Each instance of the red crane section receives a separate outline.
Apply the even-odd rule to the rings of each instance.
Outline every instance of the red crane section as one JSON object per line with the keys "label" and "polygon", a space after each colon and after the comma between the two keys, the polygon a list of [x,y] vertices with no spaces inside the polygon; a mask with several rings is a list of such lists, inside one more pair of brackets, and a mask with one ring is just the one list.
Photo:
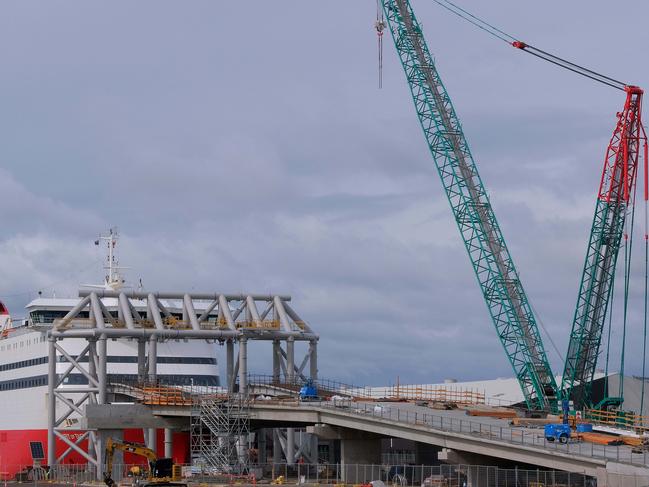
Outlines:
{"label": "red crane section", "polygon": [[629,202],[635,181],[640,153],[640,147],[644,145],[644,162],[645,166],[644,177],[644,199],[648,200],[647,167],[647,138],[645,130],[642,125],[641,110],[643,90],[636,86],[625,86],[627,95],[623,110],[617,114],[618,120],[612,137],[608,146],[598,195],[599,199],[610,203],[612,199],[617,200],[621,199],[625,202]]}

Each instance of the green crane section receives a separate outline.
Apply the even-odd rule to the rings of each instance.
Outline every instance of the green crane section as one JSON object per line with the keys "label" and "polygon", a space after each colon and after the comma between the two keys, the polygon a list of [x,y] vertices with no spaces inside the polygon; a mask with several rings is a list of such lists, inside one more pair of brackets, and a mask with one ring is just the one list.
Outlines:
{"label": "green crane section", "polygon": [[418,22],[408,0],[382,0],[383,10],[407,79],[419,119],[482,292],[499,337],[524,394],[528,407],[537,410],[554,410],[557,405],[557,387],[540,336],[536,321],[501,232],[449,96],[440,78]]}
{"label": "green crane section", "polygon": [[[644,141],[644,158],[646,163],[646,138],[641,119],[641,103],[643,92],[639,87],[624,86],[627,96],[624,108],[618,115],[618,121],[607,150],[587,251],[570,338],[562,382],[562,390],[566,398],[572,399],[576,410],[591,406],[591,383],[594,375],[609,303],[614,284],[616,265],[629,207],[633,204],[637,174],[642,146]],[[608,398],[608,405],[620,405],[624,400],[620,398]]]}

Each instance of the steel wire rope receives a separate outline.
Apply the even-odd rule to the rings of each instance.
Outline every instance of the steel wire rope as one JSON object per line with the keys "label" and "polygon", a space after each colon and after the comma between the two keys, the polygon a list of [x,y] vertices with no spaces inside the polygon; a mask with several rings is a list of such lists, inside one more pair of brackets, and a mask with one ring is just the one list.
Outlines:
{"label": "steel wire rope", "polygon": [[541,49],[522,41],[489,23],[449,0],[432,0],[433,2],[469,23],[494,37],[527,53],[577,74],[616,89],[623,90],[627,84],[616,79],[593,70]]}
{"label": "steel wire rope", "polygon": [[[494,27],[462,9],[456,6],[450,2],[446,2],[463,12],[465,12],[473,18],[479,21],[478,22],[474,21],[467,17],[466,17],[459,12],[450,7],[440,0],[432,0],[437,4],[480,29],[510,45],[514,38]],[[500,33],[510,38],[506,38],[499,34]]]}
{"label": "steel wire rope", "polygon": [[[536,53],[530,50],[525,49],[521,49],[522,51],[532,55],[549,62],[558,66],[595,81],[611,87],[616,89],[624,91],[624,88],[590,75],[580,71],[579,70],[563,64],[550,58]],[[528,48],[533,46],[527,45]]]}
{"label": "steel wire rope", "polygon": [[[494,31],[501,34],[508,38],[515,42],[516,38],[496,27],[479,18],[458,5],[454,3],[449,0],[442,0],[443,2],[464,13],[470,17],[483,24]],[[439,0],[432,0],[438,3],[439,3]]]}
{"label": "steel wire rope", "polygon": [[647,335],[648,295],[649,273],[649,239],[648,218],[647,199],[644,200],[644,227],[645,232],[644,237],[645,256],[644,263],[644,294],[643,298],[644,302],[643,317],[643,343],[642,366],[642,374],[640,410],[640,416],[644,416],[644,396],[645,388],[646,356]]}
{"label": "steel wire rope", "polygon": [[530,297],[528,295],[528,301],[533,312],[537,319],[537,320],[549,341],[554,351],[559,359],[564,360],[557,346],[541,318],[537,310],[533,304]]}
{"label": "steel wire rope", "polygon": [[[624,260],[624,289],[623,322],[622,344],[621,348],[620,369],[619,397],[623,397],[624,385],[625,356],[626,344],[626,336],[628,316],[628,303],[632,253],[634,225],[635,219],[637,184],[634,187],[634,191],[631,197],[631,217],[630,232],[625,229]],[[625,227],[628,221],[625,218]]]}
{"label": "steel wire rope", "polygon": [[[615,84],[620,86],[610,85],[616,88],[623,90],[626,83],[622,82],[618,80],[602,74],[567,60],[555,55],[542,50],[531,45],[525,43],[526,47],[530,48],[546,58],[551,58],[559,62],[573,67],[584,72],[583,73],[579,72],[578,74],[587,75],[585,73],[590,73],[592,75]],[[566,67],[566,69],[570,69],[568,67],[562,65],[562,67]],[[602,82],[602,80],[596,80]]]}
{"label": "steel wire rope", "polygon": [[614,283],[615,279],[615,275],[613,275],[610,294],[610,307],[608,324],[606,356],[605,367],[604,390],[604,397],[608,397],[608,372],[609,368],[610,348],[611,338],[612,322],[614,305],[615,289]]}

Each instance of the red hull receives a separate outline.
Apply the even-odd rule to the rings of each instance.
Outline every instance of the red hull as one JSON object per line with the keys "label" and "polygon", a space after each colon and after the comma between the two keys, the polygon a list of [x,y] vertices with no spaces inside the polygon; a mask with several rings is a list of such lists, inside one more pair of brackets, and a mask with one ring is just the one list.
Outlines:
{"label": "red hull", "polygon": [[[6,430],[0,431],[0,473],[1,477],[13,478],[16,473],[33,464],[30,451],[30,441],[41,441],[47,456],[47,430],[42,430]],[[173,432],[173,442],[172,455],[174,462],[179,464],[188,463],[190,458],[189,445],[189,434],[182,432]],[[133,442],[144,443],[143,429],[129,429],[124,431],[124,439]],[[73,452],[64,459],[64,464],[84,464],[88,462],[78,453]],[[143,458],[129,453],[124,453],[124,464],[143,464]],[[164,431],[160,429],[157,432],[157,452],[164,452]],[[56,453],[57,457],[67,450],[68,446],[61,440],[57,438],[56,445]],[[75,432],[69,432],[69,438],[74,439],[81,433]],[[85,449],[88,442],[83,442],[81,446]]]}

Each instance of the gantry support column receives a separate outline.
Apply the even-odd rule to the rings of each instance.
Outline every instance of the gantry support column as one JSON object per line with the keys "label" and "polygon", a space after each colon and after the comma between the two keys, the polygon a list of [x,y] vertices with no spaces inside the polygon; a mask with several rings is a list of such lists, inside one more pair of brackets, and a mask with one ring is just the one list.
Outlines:
{"label": "gantry support column", "polygon": [[273,444],[273,464],[277,464],[281,463],[282,452],[282,448],[280,439],[279,434],[279,429],[275,428],[272,430]]}
{"label": "gantry support column", "polygon": [[[155,336],[151,336],[149,340],[148,369],[148,379],[154,384],[157,380],[157,339]],[[157,430],[154,428],[149,428],[147,432],[147,447],[157,453]]]}
{"label": "gantry support column", "polygon": [[101,335],[97,343],[98,367],[97,373],[98,385],[99,390],[97,400],[98,404],[105,404],[107,395],[107,340],[105,335]]}
{"label": "gantry support column", "polygon": [[49,336],[48,339],[48,429],[47,452],[47,459],[48,465],[54,465],[56,460],[55,449],[55,443],[54,426],[56,419],[56,399],[54,394],[55,384],[57,379],[56,372],[56,359],[55,338]]}
{"label": "gantry support column", "polygon": [[295,353],[294,355],[295,346],[294,348],[295,342],[292,336],[287,338],[286,343],[287,378],[287,382],[292,383],[295,381]]}
{"label": "gantry support column", "polygon": [[[98,377],[97,372],[98,361],[97,346],[97,339],[93,338],[88,340],[89,349],[88,354],[89,359],[88,366],[88,371],[91,377]],[[98,458],[100,456],[96,453],[101,450],[97,448],[98,434],[93,432],[89,441],[88,442],[88,452],[89,456]],[[92,403],[93,399],[90,399],[91,403]]]}
{"label": "gantry support column", "polygon": [[258,437],[257,441],[258,445],[258,464],[263,465],[267,463],[267,430],[264,428],[262,428],[257,431]]}
{"label": "gantry support column", "polygon": [[295,428],[287,428],[286,441],[286,452],[285,450],[286,461],[288,465],[293,465],[295,462]]}
{"label": "gantry support column", "polygon": [[234,366],[234,340],[228,339],[226,342],[226,386],[229,393],[235,392],[232,389],[233,382]]}
{"label": "gantry support column", "polygon": [[239,393],[245,395],[248,393],[247,380],[247,339],[245,336],[241,336],[239,340]]}
{"label": "gantry support column", "polygon": [[164,428],[164,458],[172,458],[173,451],[173,447],[172,430],[169,428]]}
{"label": "gantry support column", "polygon": [[154,383],[157,381],[157,339],[155,336],[151,336],[149,340],[148,366],[148,380]]}
{"label": "gantry support column", "polygon": [[146,363],[146,340],[142,339],[138,339],[138,359],[137,357],[138,365],[138,382],[145,382],[147,374]]}
{"label": "gantry support column", "polygon": [[279,382],[280,378],[281,368],[281,346],[279,340],[275,339],[272,344],[273,364],[273,382]]}
{"label": "gantry support column", "polygon": [[317,340],[310,341],[309,350],[310,356],[309,360],[310,370],[310,378],[315,381],[316,381],[318,377],[317,354]]}
{"label": "gantry support column", "polygon": [[[286,381],[291,384],[295,382],[295,353],[294,355],[295,346],[294,337],[288,337],[286,343],[286,364],[287,368],[286,370],[287,374]],[[287,428],[286,433],[286,448],[285,452],[286,460],[288,465],[293,465],[295,461],[294,457],[295,455],[295,432],[294,428]]]}
{"label": "gantry support column", "polygon": [[[107,339],[105,334],[102,334],[97,343],[97,361],[98,365],[97,370],[98,389],[97,400],[98,404],[107,404],[107,389],[108,385],[107,380]],[[104,449],[105,441],[104,435],[100,434],[96,434],[96,449],[95,454],[100,466],[103,464]],[[102,479],[101,468],[96,468],[96,476],[98,480]]]}

